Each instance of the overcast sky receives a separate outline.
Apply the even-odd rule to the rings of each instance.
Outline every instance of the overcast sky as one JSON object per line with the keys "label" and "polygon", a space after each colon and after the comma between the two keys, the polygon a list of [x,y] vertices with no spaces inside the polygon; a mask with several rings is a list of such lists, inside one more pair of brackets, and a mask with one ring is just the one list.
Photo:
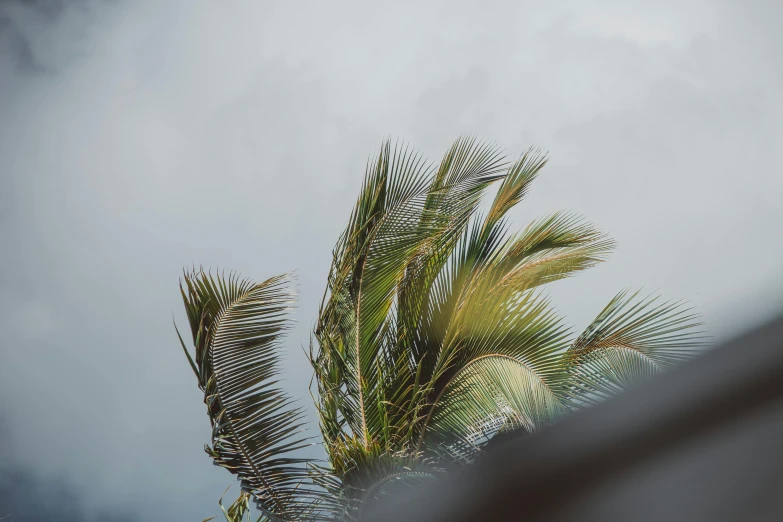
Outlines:
{"label": "overcast sky", "polygon": [[783,135],[783,3],[777,0],[558,1],[269,2],[265,1],[3,1],[0,7],[0,510],[18,510],[17,520],[87,520],[100,519],[194,521],[216,513],[216,500],[233,479],[202,452],[210,433],[201,397],[175,337],[172,316],[185,326],[176,283],[182,267],[193,263],[236,270],[256,280],[297,269],[301,301],[286,363],[286,386],[308,406],[309,369],[303,354],[323,290],[333,244],[346,221],[362,179],[365,161],[387,135],[408,141],[435,161],[461,133],[478,134],[501,144],[512,158],[532,144],[550,150],[552,159],[513,219],[520,228],[538,214],[567,208],[587,217],[618,240],[618,252],[603,266],[550,288],[558,308],[580,328],[619,290],[627,286],[660,289],[668,297],[690,299],[704,313],[707,330],[717,342],[783,309],[781,139]]}

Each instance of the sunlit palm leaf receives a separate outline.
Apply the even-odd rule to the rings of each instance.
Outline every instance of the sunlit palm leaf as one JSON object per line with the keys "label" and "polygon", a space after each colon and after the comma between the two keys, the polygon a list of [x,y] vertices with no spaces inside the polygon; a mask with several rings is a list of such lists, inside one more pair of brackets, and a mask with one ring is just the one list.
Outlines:
{"label": "sunlit palm leaf", "polygon": [[[525,291],[570,275],[574,272],[588,268],[604,260],[613,247],[613,242],[602,233],[570,214],[558,213],[535,222],[516,238],[504,239],[499,224],[484,237],[485,230],[477,226],[466,231],[450,266],[440,274],[434,286],[429,313],[421,328],[421,335],[430,344],[440,345],[446,342],[447,332],[459,327],[458,316],[475,321],[484,311],[485,303],[475,300],[478,295],[492,306],[505,305]],[[513,308],[501,309],[496,312],[498,318],[512,317],[517,312]]]}
{"label": "sunlit palm leaf", "polygon": [[422,217],[421,226],[429,227],[436,222],[441,225],[433,228],[434,233],[422,247],[408,267],[406,276],[398,290],[399,315],[398,320],[399,338],[398,347],[411,352],[412,362],[415,366],[426,353],[421,351],[422,346],[417,337],[418,329],[430,299],[432,286],[453,252],[468,226],[486,189],[495,181],[504,177],[500,173],[503,166],[503,159],[496,147],[471,138],[458,139],[444,157],[430,186],[427,205],[428,213]]}
{"label": "sunlit palm leaf", "polygon": [[434,410],[433,416],[426,428],[425,449],[446,460],[471,461],[486,443],[499,432],[514,429],[521,429],[532,432],[550,423],[557,416],[566,410],[558,392],[546,380],[517,358],[496,354],[479,357],[461,369],[447,385]]}
{"label": "sunlit palm leaf", "polygon": [[503,281],[521,288],[531,288],[567,277],[578,271],[588,269],[605,260],[614,248],[614,241],[577,216],[567,213],[559,212],[533,222],[517,237],[512,239],[491,259],[492,263],[503,267],[504,274]]}
{"label": "sunlit palm leaf", "polygon": [[440,455],[459,454],[468,459],[489,437],[470,439],[476,426],[488,419],[511,419],[515,426],[531,431],[548,422],[562,410],[565,389],[566,367],[563,353],[567,346],[568,330],[546,301],[529,291],[520,292],[508,285],[495,286],[496,277],[477,275],[471,284],[472,290],[465,298],[451,323],[433,375],[433,400],[419,436],[422,443],[431,450],[446,450]]}
{"label": "sunlit palm leaf", "polygon": [[[417,158],[406,149],[392,148],[387,143],[368,175],[350,222],[336,251],[328,290],[329,298],[322,310],[317,336],[321,345],[321,362],[337,368],[326,373],[340,378],[340,386],[345,385],[346,393],[337,401],[343,420],[367,442],[392,424],[399,426],[410,422],[390,419],[405,409],[404,404],[412,400],[412,384],[416,371],[415,351],[412,343],[405,343],[405,336],[414,330],[420,304],[440,264],[444,262],[477,204],[483,189],[496,179],[500,161],[497,150],[471,140],[462,140],[455,145],[432,177]],[[323,394],[330,387],[332,395],[341,395],[336,382],[331,386],[321,381],[319,392]],[[332,420],[332,427],[340,423]]]}

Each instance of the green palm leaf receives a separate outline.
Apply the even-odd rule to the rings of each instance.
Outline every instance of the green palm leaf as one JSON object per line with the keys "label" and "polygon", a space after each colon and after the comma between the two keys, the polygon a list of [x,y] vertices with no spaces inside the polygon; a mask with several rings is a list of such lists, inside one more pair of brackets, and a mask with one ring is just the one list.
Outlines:
{"label": "green palm leaf", "polygon": [[513,418],[516,426],[532,431],[561,412],[566,371],[565,360],[562,355],[568,345],[568,330],[546,300],[530,291],[520,291],[510,285],[496,285],[498,276],[476,275],[470,286],[473,290],[467,294],[451,321],[432,376],[432,401],[428,406],[428,413],[419,433],[419,445],[430,449],[459,447],[463,456],[474,456],[473,450],[486,442],[486,438],[467,443],[465,437],[485,419]]}
{"label": "green palm leaf", "polygon": [[433,415],[427,425],[424,441],[426,450],[447,461],[470,462],[488,441],[498,433],[516,428],[531,432],[548,424],[557,416],[566,411],[558,389],[520,359],[500,354],[492,354],[476,358],[459,370],[445,387],[433,410]]}
{"label": "green palm leaf", "polygon": [[[218,502],[226,522],[252,522],[250,511],[250,503],[251,495],[246,492],[241,492],[238,498],[226,509],[223,505],[223,495]],[[269,519],[262,514],[255,522],[265,522]],[[213,516],[205,519],[201,522],[208,522],[217,518]],[[228,491],[228,487],[224,493]]]}
{"label": "green palm leaf", "polygon": [[572,391],[572,400],[578,405],[591,403],[621,391],[630,384],[651,376],[693,356],[706,344],[700,329],[700,316],[682,302],[662,301],[660,296],[653,295],[639,299],[639,291],[632,293],[626,290],[617,294],[573,343],[567,353],[570,367]]}
{"label": "green palm leaf", "polygon": [[309,460],[295,456],[297,451],[309,445],[300,435],[303,427],[301,409],[294,407],[290,398],[278,386],[280,337],[288,327],[287,313],[291,309],[294,297],[288,288],[287,277],[279,276],[259,284],[240,279],[233,274],[225,277],[195,271],[185,274],[181,289],[195,347],[195,370],[212,425],[212,444],[204,448],[215,462],[238,476],[244,490],[252,492],[261,510],[274,519],[291,519],[301,512],[309,491],[301,486],[308,475],[305,465]]}
{"label": "green palm leaf", "polygon": [[567,277],[578,271],[588,269],[605,260],[614,248],[614,241],[579,217],[569,213],[559,212],[533,222],[517,237],[512,239],[500,250],[491,262],[503,266],[505,273],[504,280],[520,287],[531,288]]}
{"label": "green palm leaf", "polygon": [[524,198],[530,186],[547,162],[546,154],[534,148],[529,148],[509,169],[505,175],[502,183],[493,201],[491,208],[484,221],[482,238],[486,238],[491,230],[501,223],[505,215]]}
{"label": "green palm leaf", "polygon": [[[367,443],[389,427],[389,415],[394,416],[410,400],[417,362],[408,358],[413,343],[397,342],[395,336],[404,337],[415,330],[416,315],[439,264],[444,262],[480,199],[481,191],[496,179],[500,161],[496,149],[470,140],[460,140],[452,149],[434,175],[408,149],[392,148],[387,142],[370,170],[348,226],[337,246],[328,287],[328,297],[323,306],[316,334],[321,348],[320,359],[315,364],[328,371],[319,370],[324,379],[331,375],[336,381],[320,381],[319,393],[341,410],[332,412],[334,427],[344,422]],[[384,405],[393,402],[393,412]],[[395,425],[407,424],[396,418]]]}

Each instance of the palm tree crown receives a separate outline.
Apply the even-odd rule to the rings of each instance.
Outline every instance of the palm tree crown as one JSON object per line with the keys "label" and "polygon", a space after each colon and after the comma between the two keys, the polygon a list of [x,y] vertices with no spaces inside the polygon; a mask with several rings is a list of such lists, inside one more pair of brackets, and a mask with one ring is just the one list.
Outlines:
{"label": "palm tree crown", "polygon": [[[202,389],[213,429],[211,445],[205,448],[215,462],[236,474],[257,502],[263,518],[271,520],[352,519],[371,508],[376,501],[473,459],[494,435],[514,428],[534,432],[564,413],[617,392],[633,380],[651,375],[692,355],[701,342],[697,316],[679,302],[665,302],[625,291],[613,298],[584,332],[575,337],[540,290],[542,286],[606,260],[614,241],[578,217],[562,211],[536,220],[518,234],[508,234],[507,212],[522,200],[547,159],[533,149],[507,164],[498,148],[469,137],[456,141],[438,165],[430,166],[410,149],[385,143],[378,156],[369,163],[363,186],[348,223],[335,248],[325,294],[311,344],[316,406],[327,460],[321,463],[301,458],[303,413],[275,382],[279,372],[280,338],[288,326],[286,312],[294,304],[286,277],[279,276],[260,283],[196,271],[187,273],[181,286],[195,350],[182,345]],[[482,199],[493,185],[497,191],[482,211]]]}

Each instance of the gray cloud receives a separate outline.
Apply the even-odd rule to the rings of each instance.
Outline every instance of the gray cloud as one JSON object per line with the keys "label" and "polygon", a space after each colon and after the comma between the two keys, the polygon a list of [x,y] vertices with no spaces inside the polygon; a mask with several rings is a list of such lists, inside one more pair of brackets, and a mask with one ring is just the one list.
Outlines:
{"label": "gray cloud", "polygon": [[263,3],[111,2],[85,1],[72,4],[5,3],[0,8],[0,237],[4,246],[0,282],[0,411],[16,443],[0,445],[0,457],[30,472],[22,482],[61,476],[86,509],[132,508],[137,519],[196,520],[215,513],[217,496],[233,481],[224,470],[213,468],[201,449],[209,434],[201,400],[174,338],[171,315],[183,324],[175,281],[184,265],[221,266],[258,279],[296,269],[301,302],[287,360],[287,386],[306,403],[309,372],[302,353],[321,295],[332,247],[358,190],[366,158],[387,134],[409,141],[434,160],[459,133],[477,133],[502,144],[514,155],[533,143],[552,150],[552,162],[514,218],[519,226],[540,213],[565,208],[580,212],[619,239],[618,253],[603,267],[552,287],[553,299],[576,326],[582,325],[621,287],[647,285],[673,297],[689,297],[705,313],[709,331],[719,340],[783,309],[780,226],[781,167],[775,148],[783,136],[783,73],[778,3],[757,1],[740,8],[731,2],[583,3],[484,2],[402,2],[387,10],[360,2]]}
{"label": "gray cloud", "polygon": [[3,469],[0,475],[0,518],[9,522],[47,522],[54,520],[65,522],[128,522],[137,518],[135,514],[118,512],[116,507],[101,507],[87,506],[80,500],[80,493],[64,479],[50,478],[43,478],[21,469]]}

